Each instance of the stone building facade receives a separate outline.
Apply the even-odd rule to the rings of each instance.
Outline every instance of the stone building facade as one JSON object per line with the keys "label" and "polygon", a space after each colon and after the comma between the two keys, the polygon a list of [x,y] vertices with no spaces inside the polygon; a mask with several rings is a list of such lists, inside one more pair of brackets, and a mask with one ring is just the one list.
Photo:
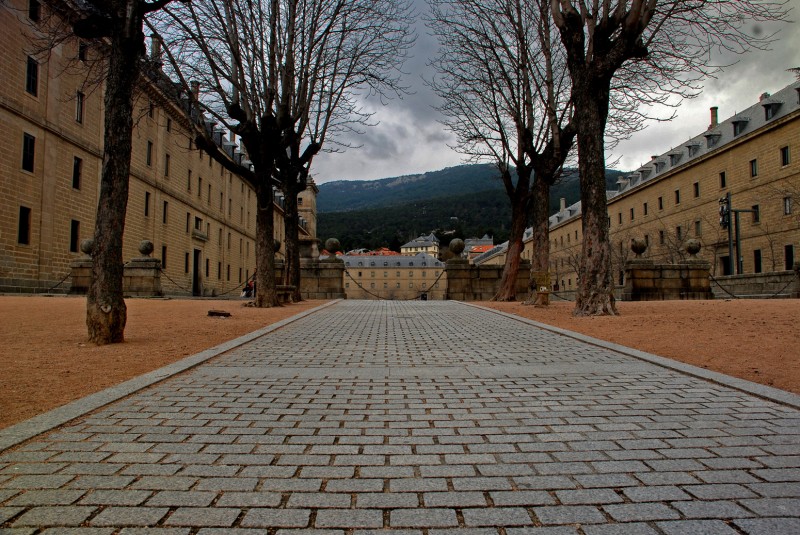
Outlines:
{"label": "stone building facade", "polygon": [[344,282],[345,293],[348,299],[373,299],[404,300],[421,298],[424,293],[426,299],[440,300],[445,298],[447,286],[445,264],[427,253],[419,253],[413,256],[400,255],[390,256],[367,256],[351,255],[339,256],[345,265]]}
{"label": "stone building facade", "polygon": [[[789,270],[800,257],[800,96],[800,81],[771,95],[765,94],[755,104],[719,123],[716,108],[712,108],[710,128],[667,152],[657,156],[634,172],[620,179],[618,191],[608,191],[608,209],[615,282],[622,285],[625,262],[633,257],[629,247],[633,238],[643,238],[649,246],[643,257],[659,263],[674,263],[686,259],[685,243],[688,239],[697,238],[703,244],[699,257],[711,263],[712,276],[730,275],[728,231],[719,225],[720,199],[730,194],[733,210],[750,210],[739,214],[740,253],[741,273],[747,274]],[[568,291],[577,289],[577,270],[581,252],[581,202],[568,206],[562,202],[561,209],[550,218],[551,261],[550,272],[554,290]],[[505,259],[505,247],[497,247],[478,259],[478,263],[502,264]],[[523,258],[531,259],[530,237],[527,232]]]}
{"label": "stone building facade", "polygon": [[[79,242],[93,236],[103,150],[103,87],[85,85],[86,69],[98,52],[73,38],[58,45],[46,56],[33,53],[38,26],[50,16],[45,3],[11,0],[0,5],[0,28],[6,44],[0,58],[0,126],[6,138],[0,149],[0,292],[46,292],[69,274],[71,261],[81,256]],[[234,292],[254,272],[256,196],[250,185],[193,146],[195,124],[189,121],[177,101],[143,76],[136,93],[130,187],[125,227],[123,259],[137,258],[140,240],[151,240],[163,267],[162,286],[166,294],[221,295]],[[232,157],[244,158],[236,143],[219,130],[215,136]],[[280,202],[276,202],[275,237],[284,242],[283,214]],[[305,204],[315,210],[314,187],[304,194]],[[310,238],[308,225],[300,231]],[[68,288],[68,281],[59,286],[60,291]],[[305,220],[316,217],[304,212]]]}

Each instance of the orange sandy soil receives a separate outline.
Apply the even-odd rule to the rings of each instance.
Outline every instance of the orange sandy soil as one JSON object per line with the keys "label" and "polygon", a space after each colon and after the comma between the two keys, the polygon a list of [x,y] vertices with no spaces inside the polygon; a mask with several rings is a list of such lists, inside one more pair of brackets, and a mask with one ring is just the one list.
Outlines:
{"label": "orange sandy soil", "polygon": [[[245,300],[127,299],[128,319],[125,334],[126,343],[98,346],[88,343],[85,321],[85,297],[0,296],[0,429],[85,396],[104,389],[322,304],[322,301],[307,301],[276,308],[260,309],[243,306]],[[206,314],[212,309],[232,312],[229,318],[210,317]]]}
{"label": "orange sandy soil", "polygon": [[800,394],[800,300],[725,300],[703,301],[617,302],[620,315],[615,317],[573,317],[574,303],[556,302],[545,308],[536,308],[518,303],[480,303],[485,306],[551,325],[700,367]]}
{"label": "orange sandy soil", "polygon": [[[311,301],[270,309],[248,308],[236,300],[165,300],[129,299],[126,343],[98,347],[86,342],[85,299],[76,297],[1,296],[0,304],[0,429],[126,380],[319,305],[321,301]],[[618,304],[620,317],[573,318],[571,303],[555,303],[545,309],[513,303],[479,303],[487,306],[545,323],[800,394],[800,300],[723,300],[717,301],[678,301]],[[231,311],[231,318],[211,318],[206,315],[210,309]]]}

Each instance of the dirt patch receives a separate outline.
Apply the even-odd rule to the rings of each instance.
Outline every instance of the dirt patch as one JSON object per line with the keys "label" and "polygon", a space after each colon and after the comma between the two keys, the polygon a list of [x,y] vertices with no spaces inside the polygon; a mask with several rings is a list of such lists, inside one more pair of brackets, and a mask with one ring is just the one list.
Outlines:
{"label": "dirt patch", "polygon": [[481,303],[482,305],[544,323],[715,371],[800,394],[800,300],[724,300],[702,301],[618,302],[619,317],[576,317],[572,315],[573,303],[559,302],[544,308],[536,308],[518,303]]}
{"label": "dirt patch", "polygon": [[[127,299],[128,319],[125,333],[126,343],[98,346],[88,343],[85,322],[85,297],[2,296],[0,303],[0,429],[87,395],[104,389],[322,304],[322,301],[308,301],[276,308],[260,309],[243,306],[243,301],[229,300],[171,300]],[[206,314],[212,309],[230,312],[230,317],[210,317]]]}

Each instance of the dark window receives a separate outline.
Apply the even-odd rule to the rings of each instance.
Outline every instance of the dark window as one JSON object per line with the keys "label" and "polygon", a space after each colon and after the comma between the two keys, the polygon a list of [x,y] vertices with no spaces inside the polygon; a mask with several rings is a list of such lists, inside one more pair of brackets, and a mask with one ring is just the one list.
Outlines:
{"label": "dark window", "polygon": [[75,253],[79,252],[79,245],[80,225],[79,221],[71,220],[70,235],[70,242],[69,251]]}
{"label": "dark window", "polygon": [[187,211],[186,218],[186,232],[188,233],[190,232],[191,218],[191,214],[188,212]]}
{"label": "dark window", "polygon": [[208,258],[206,258],[205,263],[205,276],[208,277],[209,277],[210,269],[210,262]]}
{"label": "dark window", "polygon": [[658,208],[659,210],[663,210],[663,197],[658,197]]}
{"label": "dark window", "polygon": [[187,186],[187,191],[191,192],[192,186],[192,171],[190,170],[188,171]]}
{"label": "dark window", "polygon": [[168,220],[168,201],[163,201],[163,205],[162,224],[166,224]]}
{"label": "dark window", "polygon": [[162,269],[166,269],[167,267],[167,246],[163,244],[161,251],[161,259]]}
{"label": "dark window", "polygon": [[167,118],[166,124],[166,128],[167,132],[171,132],[172,130],[172,122],[171,118]]}
{"label": "dark window", "polygon": [[792,197],[783,197],[783,211],[784,215],[788,215],[792,214],[793,208],[793,201]]}
{"label": "dark window", "polygon": [[756,249],[755,251],[754,249],[754,273],[761,273],[762,271],[762,254],[760,249]]}
{"label": "dark window", "polygon": [[202,186],[203,180],[202,182],[202,177],[199,176],[198,179],[198,189],[197,194],[198,192],[198,197],[201,197],[202,195]]}
{"label": "dark window", "polygon": [[82,159],[78,157],[74,157],[73,164],[72,187],[77,190],[80,190],[81,186],[82,172]]}
{"label": "dark window", "polygon": [[88,45],[85,43],[80,43],[78,49],[78,59],[83,62],[87,61],[88,53]]}
{"label": "dark window", "polygon": [[18,244],[26,245],[30,244],[31,216],[31,209],[21,205],[19,210],[18,233]]}
{"label": "dark window", "polygon": [[170,173],[170,154],[166,153],[165,156],[164,171],[164,175],[165,177],[169,177]]}
{"label": "dark window", "polygon": [[229,263],[226,267],[226,281],[230,282],[230,265]]}
{"label": "dark window", "polygon": [[753,177],[757,177],[758,175],[758,168],[757,159],[754,159],[750,161],[750,176]]}
{"label": "dark window", "polygon": [[146,165],[151,167],[152,163],[153,143],[150,141],[147,142],[146,155]]}
{"label": "dark window", "polygon": [[700,196],[700,186],[699,182],[695,182],[693,185],[693,189],[694,197],[696,198]]}
{"label": "dark window", "polygon": [[185,265],[184,270],[185,268],[185,273],[189,273],[190,259],[190,254],[191,253],[187,252],[185,254]]}
{"label": "dark window", "polygon": [[695,227],[695,236],[700,237],[702,234],[702,224],[701,220],[696,220],[694,225]]}
{"label": "dark window", "polygon": [[724,171],[719,173],[719,178],[720,188],[724,188],[727,187],[726,178],[726,174]]}
{"label": "dark window", "polygon": [[733,123],[734,131],[734,136],[737,136],[741,134],[745,131],[747,124],[747,122],[743,121],[737,121]]}
{"label": "dark window", "polygon": [[38,96],[38,84],[39,66],[37,61],[31,57],[27,57],[26,84],[26,91],[33,96]]}
{"label": "dark window", "polygon": [[29,0],[28,11],[28,17],[31,21],[38,22],[41,17],[41,5],[39,0]]}
{"label": "dark window", "polygon": [[635,217],[635,211],[633,207],[631,208],[630,209],[630,220],[633,221]]}
{"label": "dark window", "polygon": [[148,115],[151,119],[152,118],[154,117],[154,113],[155,107],[153,102],[152,101],[149,104],[148,111]]}
{"label": "dark window", "polygon": [[76,93],[76,111],[75,120],[79,123],[83,124],[85,101],[85,94],[80,91]]}
{"label": "dark window", "polygon": [[621,225],[623,223],[623,219],[621,211],[619,214],[618,212],[618,223]]}
{"label": "dark window", "polygon": [[753,223],[760,223],[760,209],[759,205],[754,205],[751,207],[752,213],[752,218]]}
{"label": "dark window", "polygon": [[220,262],[218,262],[218,280],[221,280],[222,278],[222,263]]}
{"label": "dark window", "polygon": [[680,190],[675,190],[675,194],[674,192],[675,198],[675,205],[680,204]]}
{"label": "dark window", "polygon": [[730,258],[729,256],[720,256],[720,262],[724,276],[728,276],[732,275],[731,267]]}
{"label": "dark window", "polygon": [[676,237],[678,241],[682,240],[682,228],[681,226],[677,226],[676,229]]}
{"label": "dark window", "polygon": [[145,192],[145,202],[144,213],[145,217],[149,216],[150,203],[150,199],[151,195],[150,192]]}
{"label": "dark window", "polygon": [[784,251],[785,261],[785,270],[792,270],[794,265],[794,244],[785,245]]}
{"label": "dark window", "polygon": [[646,203],[643,203],[643,213],[645,216],[648,215],[648,203],[644,202]]}
{"label": "dark window", "polygon": [[790,153],[789,148],[788,146],[780,148],[781,164],[782,166],[786,166],[790,164]]}
{"label": "dark window", "polygon": [[35,136],[25,133],[23,137],[22,169],[33,173],[35,160],[34,158],[35,152]]}
{"label": "dark window", "polygon": [[660,230],[659,233],[659,243],[662,245],[664,245],[666,240],[665,239],[665,234],[664,230]]}

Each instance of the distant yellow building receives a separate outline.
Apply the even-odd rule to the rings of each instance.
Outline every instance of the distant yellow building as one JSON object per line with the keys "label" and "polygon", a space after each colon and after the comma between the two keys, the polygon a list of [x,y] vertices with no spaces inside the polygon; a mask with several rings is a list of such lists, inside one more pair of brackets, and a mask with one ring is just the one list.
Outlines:
{"label": "distant yellow building", "polygon": [[[733,209],[749,211],[740,213],[741,265],[744,274],[790,270],[798,258],[800,240],[800,81],[772,95],[763,94],[758,103],[721,122],[717,122],[717,110],[713,107],[710,128],[667,152],[660,155],[619,181],[618,191],[608,192],[608,209],[615,282],[622,284],[625,262],[634,256],[629,247],[631,238],[642,237],[649,245],[645,257],[661,262],[676,262],[686,258],[685,242],[695,237],[703,244],[700,256],[710,262],[714,276],[730,274],[728,233],[719,223],[719,200],[730,193]],[[562,203],[561,210],[550,218],[551,261],[550,266],[551,279],[559,290],[576,290],[582,240],[580,202],[568,207]],[[498,247],[476,259],[477,263],[504,263],[506,247]],[[530,234],[526,233],[524,258],[531,259]]]}
{"label": "distant yellow building", "polygon": [[427,253],[419,253],[413,256],[398,255],[394,256],[338,256],[345,264],[344,282],[345,292],[348,299],[372,299],[403,300],[423,298],[434,300],[444,299],[446,294],[446,281],[445,264]]}
{"label": "distant yellow building", "polygon": [[429,236],[422,235],[407,243],[401,246],[401,250],[400,251],[402,255],[415,255],[419,253],[426,253],[431,255],[437,257],[439,253],[439,240],[432,232]]}
{"label": "distant yellow building", "polygon": [[[83,57],[90,61],[97,52],[74,38],[55,47],[46,59],[33,55],[29,37],[36,35],[40,23],[51,15],[45,3],[11,0],[0,4],[0,27],[5,45],[0,60],[3,82],[0,86],[0,125],[6,141],[0,146],[0,278],[0,292],[45,291],[60,283],[59,290],[69,289],[70,261],[80,257],[79,242],[93,237],[103,151],[103,87],[84,87]],[[162,288],[169,294],[217,295],[234,292],[255,270],[256,192],[240,177],[233,174],[192,145],[196,126],[187,119],[180,101],[143,77],[139,86],[135,106],[130,188],[125,227],[123,257],[126,261],[140,255],[137,248],[141,240],[151,240],[163,265]],[[304,235],[316,230],[316,189],[312,186],[303,196]],[[216,131],[215,138],[232,159],[247,160],[236,143],[227,139],[224,131]],[[283,242],[285,234],[280,202],[276,203],[275,236]]]}

